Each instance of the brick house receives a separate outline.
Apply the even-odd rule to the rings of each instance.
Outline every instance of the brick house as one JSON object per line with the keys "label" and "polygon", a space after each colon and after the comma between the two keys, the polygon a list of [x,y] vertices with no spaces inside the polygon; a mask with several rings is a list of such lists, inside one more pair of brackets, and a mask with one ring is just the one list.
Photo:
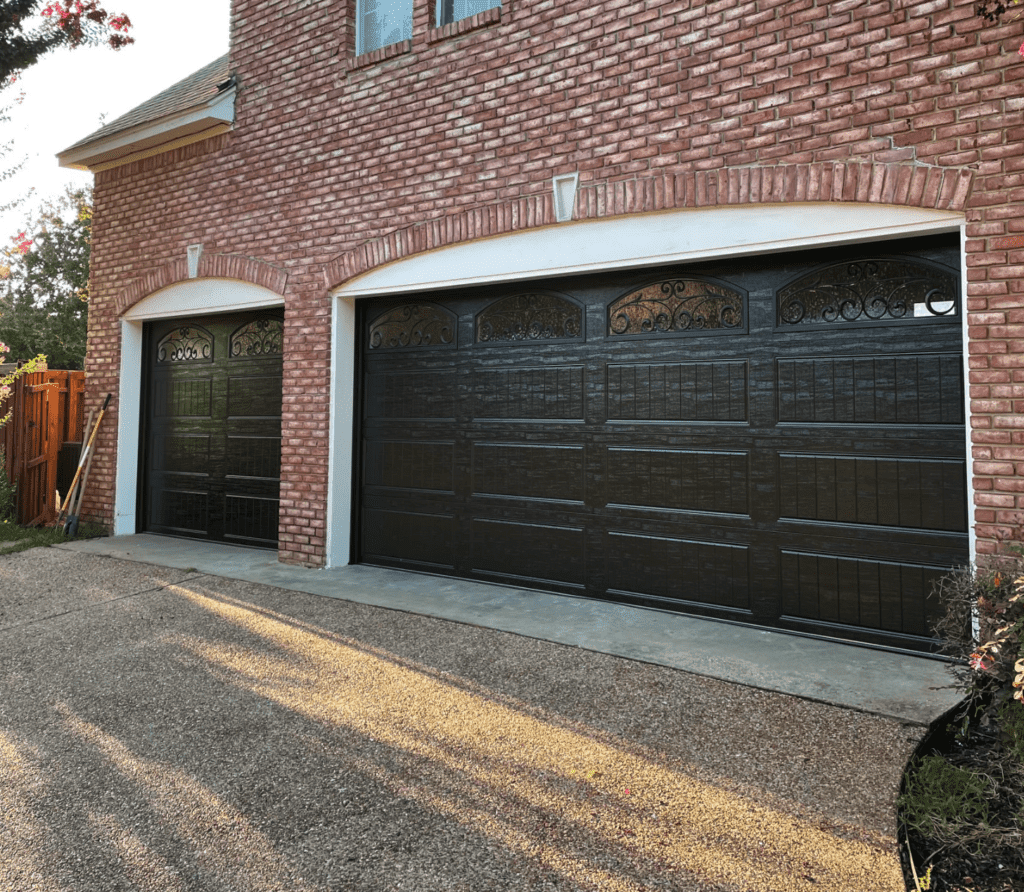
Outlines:
{"label": "brick house", "polygon": [[984,26],[971,0],[717,3],[629,0],[596,4],[563,0],[315,0],[305,3],[233,0],[230,54],[60,154],[60,163],[96,172],[87,395],[94,404],[113,391],[115,422],[101,432],[86,512],[121,534],[149,531],[276,548],[281,561],[319,567],[360,561],[529,586],[902,647],[928,647],[929,586],[945,568],[991,552],[1022,506],[1024,359],[1024,124],[1019,24]]}

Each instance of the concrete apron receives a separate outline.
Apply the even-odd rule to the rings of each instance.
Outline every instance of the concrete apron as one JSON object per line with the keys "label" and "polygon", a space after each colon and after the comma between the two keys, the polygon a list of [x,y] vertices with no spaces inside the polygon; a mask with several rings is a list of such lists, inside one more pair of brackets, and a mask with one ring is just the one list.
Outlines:
{"label": "concrete apron", "polygon": [[145,534],[68,542],[56,547],[179,569],[194,569],[208,574],[460,622],[687,671],[709,677],[854,709],[925,726],[954,706],[962,697],[953,688],[945,661],[635,607],[531,590],[360,565],[324,570],[300,568],[277,562],[275,552]]}

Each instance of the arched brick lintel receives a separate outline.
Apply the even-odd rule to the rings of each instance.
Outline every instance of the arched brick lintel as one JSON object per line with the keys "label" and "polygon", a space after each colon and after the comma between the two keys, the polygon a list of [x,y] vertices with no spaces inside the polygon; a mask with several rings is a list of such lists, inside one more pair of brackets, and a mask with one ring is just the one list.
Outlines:
{"label": "arched brick lintel", "polygon": [[[223,278],[239,280],[263,287],[283,296],[287,285],[288,273],[263,261],[239,255],[219,254],[202,254],[198,267],[197,278]],[[114,299],[118,315],[122,315],[141,300],[162,289],[189,279],[187,260],[183,259],[154,268],[124,288]]]}
{"label": "arched brick lintel", "polygon": [[[974,172],[968,169],[932,167],[899,163],[845,162],[730,168],[712,171],[687,171],[621,181],[579,184],[573,220],[596,219],[649,212],[766,203],[836,202],[844,201],[908,206],[935,210],[964,211],[970,195]],[[463,211],[406,227],[367,242],[334,258],[323,268],[326,288],[331,289],[369,270],[412,255],[466,241],[556,224],[552,195],[546,192]]]}

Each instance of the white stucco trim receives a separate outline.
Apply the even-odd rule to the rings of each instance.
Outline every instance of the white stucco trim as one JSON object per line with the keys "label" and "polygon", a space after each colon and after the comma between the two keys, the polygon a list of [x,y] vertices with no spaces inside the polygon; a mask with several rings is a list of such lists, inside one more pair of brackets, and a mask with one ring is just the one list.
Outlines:
{"label": "white stucco trim", "polygon": [[892,239],[937,232],[957,232],[965,217],[960,213],[885,205],[817,202],[798,204],[768,204],[680,210],[606,219],[577,221],[458,244],[415,255],[375,268],[346,282],[334,292],[336,296],[356,297],[402,293],[493,282],[518,280],[713,259],[721,257],[752,255],[804,248]]}
{"label": "white stucco trim", "polygon": [[351,561],[351,533],[354,477],[353,442],[355,426],[355,373],[356,309],[354,300],[337,299],[332,302],[331,373],[330,419],[326,547],[326,567],[343,566]]}
{"label": "white stucco trim", "polygon": [[169,286],[145,298],[127,310],[121,317],[121,361],[119,391],[119,411],[113,535],[130,535],[137,532],[137,498],[139,463],[139,434],[142,420],[143,326],[146,321],[192,315],[203,315],[283,306],[284,302],[280,295],[268,289],[238,280],[210,278],[190,280]]}
{"label": "white stucco trim", "polygon": [[[963,238],[965,219],[962,213],[883,205],[844,203],[810,203],[786,205],[757,205],[676,211],[573,223],[476,240],[401,259],[351,279],[333,291],[332,380],[330,431],[327,567],[349,563],[354,487],[353,440],[356,404],[354,358],[356,351],[355,298],[609,270],[895,239],[933,233],[960,232],[963,277],[964,358],[966,383],[966,263]],[[971,559],[975,557],[974,522],[970,523]],[[967,442],[968,484],[971,476],[971,451]],[[973,510],[973,489],[969,489],[969,510]]]}
{"label": "white stucco trim", "polygon": [[966,257],[966,224],[961,226],[961,291],[962,297],[961,316],[962,322],[964,402],[965,431],[966,485],[968,517],[969,551],[971,563],[977,560],[977,535],[974,521],[975,507],[975,488],[973,482],[973,455],[971,418],[970,373],[968,343],[969,332],[967,304],[968,285]]}

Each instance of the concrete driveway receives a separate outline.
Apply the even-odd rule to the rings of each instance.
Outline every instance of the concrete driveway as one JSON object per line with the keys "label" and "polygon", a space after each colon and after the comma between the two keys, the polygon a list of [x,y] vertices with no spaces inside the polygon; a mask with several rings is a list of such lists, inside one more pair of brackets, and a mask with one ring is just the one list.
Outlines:
{"label": "concrete driveway", "polygon": [[491,629],[243,581],[64,549],[38,549],[0,559],[0,890],[352,890],[356,892],[459,890],[731,890],[735,892],[806,890],[904,890],[895,839],[894,798],[904,763],[924,731],[924,725]]}

